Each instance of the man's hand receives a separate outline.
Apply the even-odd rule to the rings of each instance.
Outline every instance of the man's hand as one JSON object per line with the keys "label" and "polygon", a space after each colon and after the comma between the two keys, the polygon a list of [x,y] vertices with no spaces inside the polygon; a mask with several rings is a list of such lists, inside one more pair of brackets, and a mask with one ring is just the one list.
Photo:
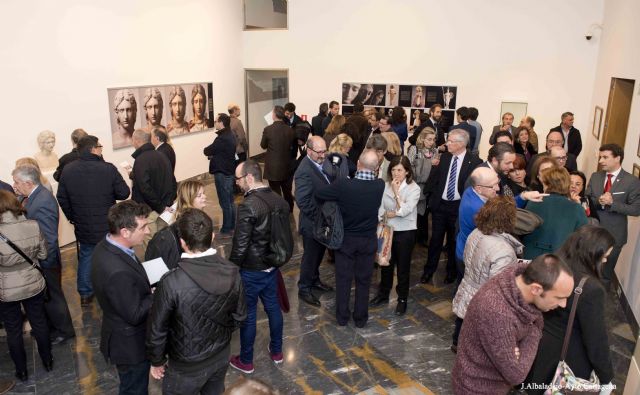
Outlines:
{"label": "man's hand", "polygon": [[520,196],[525,200],[536,202],[542,202],[544,197],[549,196],[549,194],[541,193],[537,191],[524,191],[526,192],[522,192]]}
{"label": "man's hand", "polygon": [[151,369],[151,374],[153,378],[159,380],[163,378],[164,376],[165,368],[164,364],[163,366],[152,366]]}
{"label": "man's hand", "polygon": [[600,196],[598,200],[600,204],[604,206],[607,205],[612,205],[613,201],[613,198],[611,193],[609,192],[607,192]]}
{"label": "man's hand", "polygon": [[508,131],[510,126],[510,125],[503,124],[500,128],[500,131]]}

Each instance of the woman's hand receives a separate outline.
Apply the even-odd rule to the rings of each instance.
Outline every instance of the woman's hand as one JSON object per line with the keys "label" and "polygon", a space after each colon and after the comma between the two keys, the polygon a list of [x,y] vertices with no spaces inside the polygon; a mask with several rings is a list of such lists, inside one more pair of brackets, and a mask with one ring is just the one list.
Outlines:
{"label": "woman's hand", "polygon": [[395,179],[391,181],[391,186],[395,196],[398,196],[400,187],[402,183],[403,180],[401,180]]}
{"label": "woman's hand", "polygon": [[571,200],[572,200],[580,205],[581,201],[579,193],[575,192],[571,192],[570,195]]}
{"label": "woman's hand", "polygon": [[394,211],[386,211],[386,214],[387,218],[392,218],[396,217],[396,212]]}

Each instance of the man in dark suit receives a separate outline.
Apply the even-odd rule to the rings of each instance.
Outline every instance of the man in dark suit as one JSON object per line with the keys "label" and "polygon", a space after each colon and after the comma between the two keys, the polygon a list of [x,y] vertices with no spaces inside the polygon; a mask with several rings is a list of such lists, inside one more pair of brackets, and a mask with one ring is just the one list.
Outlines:
{"label": "man in dark suit", "polygon": [[564,139],[562,132],[556,131],[550,131],[546,138],[546,151],[535,155],[530,159],[527,165],[527,174],[530,174],[533,165],[537,160],[539,158],[547,156],[554,156],[560,165],[565,167],[569,172],[577,170],[577,160],[575,155],[566,152],[565,150],[561,151],[556,150],[555,156],[551,153],[555,147],[563,149]]}
{"label": "man in dark suit", "polygon": [[164,127],[154,127],[151,132],[150,138],[152,144],[158,152],[162,152],[169,160],[171,164],[172,171],[175,172],[176,159],[176,155],[174,150],[172,146],[168,143],[168,136]]}
{"label": "man in dark suit", "polygon": [[489,141],[491,145],[495,144],[496,134],[500,131],[508,131],[515,139],[516,135],[516,127],[512,125],[514,119],[514,115],[509,112],[505,112],[502,117],[502,124],[494,126]]}
{"label": "man in dark suit", "polygon": [[266,127],[263,132],[261,143],[261,147],[266,150],[264,177],[268,182],[273,191],[282,196],[289,204],[292,212],[294,203],[292,192],[292,186],[293,176],[292,171],[297,150],[297,139],[294,130],[287,125],[284,121],[285,117],[285,109],[281,106],[275,106],[272,113],[273,124]]}
{"label": "man in dark suit", "polygon": [[324,132],[322,125],[324,119],[328,117],[329,108],[327,103],[321,103],[319,107],[319,111],[318,115],[314,116],[311,123],[312,127],[312,135],[323,136]]}
{"label": "man in dark suit", "polygon": [[323,119],[321,127],[322,131],[321,135],[323,135],[331,120],[335,115],[339,114],[340,106],[340,104],[336,101],[331,101],[329,104],[329,112],[328,116]]}
{"label": "man in dark suit", "polygon": [[96,246],[92,259],[92,268],[91,277],[97,299],[103,313],[101,332],[100,351],[108,362],[116,365],[120,380],[119,394],[147,394],[150,363],[146,358],[145,346],[147,319],[152,303],[152,292],[146,272],[135,254],[133,247],[141,244],[149,231],[147,219],[150,210],[148,206],[128,200],[119,203],[110,208],[108,215],[109,233]]}
{"label": "man in dark suit", "polygon": [[581,138],[580,131],[573,126],[574,120],[574,114],[570,112],[564,112],[561,117],[561,124],[554,128],[549,131],[557,131],[563,133],[564,145],[564,149],[569,153],[573,155],[577,158],[582,150],[582,142]]}
{"label": "man in dark suit", "polygon": [[72,147],[72,151],[62,156],[59,160],[59,164],[56,170],[53,175],[54,179],[59,182],[62,172],[63,168],[68,164],[80,158],[77,149],[77,145],[81,138],[82,138],[88,135],[83,129],[79,128],[74,130],[71,135]]}
{"label": "man in dark suit", "polygon": [[355,296],[353,317],[356,327],[361,328],[366,325],[368,318],[369,292],[373,268],[372,264],[377,247],[376,231],[378,223],[378,211],[385,186],[383,181],[375,176],[378,168],[378,157],[375,151],[368,149],[363,152],[358,161],[356,175],[350,179],[341,179],[316,191],[315,196],[322,201],[336,201],[343,218],[344,230],[343,245],[335,252],[336,288],[336,318],[339,326],[346,326],[351,316],[349,305],[351,287],[355,277]]}
{"label": "man in dark suit", "polygon": [[285,120],[288,125],[292,128],[295,128],[302,120],[295,112],[296,108],[295,104],[291,102],[284,104],[285,117],[284,121]]}
{"label": "man in dark suit", "polygon": [[319,136],[311,136],[307,142],[307,153],[306,158],[302,160],[294,176],[296,188],[295,199],[300,210],[298,231],[302,237],[304,249],[300,269],[300,276],[298,284],[299,299],[311,305],[319,306],[322,304],[312,292],[313,287],[322,291],[329,291],[333,288],[321,282],[319,276],[319,266],[323,258],[326,247],[313,238],[313,232],[314,224],[320,208],[314,194],[319,188],[329,184],[329,180],[322,170],[322,164],[325,158],[326,150],[326,142]]}
{"label": "man in dark suit", "polygon": [[77,279],[77,289],[81,299],[81,305],[89,305],[93,298],[93,290],[90,278],[91,266],[91,257],[96,245],[108,231],[107,215],[109,208],[115,204],[117,200],[123,200],[129,197],[130,189],[114,165],[103,160],[102,155],[102,147],[97,137],[89,135],[80,140],[77,147],[80,158],[66,166],[61,178],[57,193],[57,198],[61,208],[69,220],[75,227],[75,235],[79,245]]}
{"label": "man in dark suit", "polygon": [[466,121],[469,119],[469,109],[463,106],[457,109],[456,113],[458,124],[452,126],[452,130],[455,129],[462,129],[466,131],[469,135],[469,140],[470,138],[469,145],[470,149],[476,146],[476,137],[477,129]]}
{"label": "man in dark suit", "polygon": [[[438,104],[435,104],[429,108],[429,117],[421,131],[428,127],[433,129],[436,134],[436,144],[441,151],[446,150],[446,142],[445,129],[439,125],[440,123],[442,115],[442,105]],[[411,145],[415,145],[418,137],[420,133],[414,133],[408,140]]]}
{"label": "man in dark suit", "polygon": [[27,219],[36,220],[47,243],[47,258],[39,262],[44,274],[50,297],[50,301],[44,304],[50,327],[52,344],[59,344],[75,336],[75,332],[66,300],[61,286],[61,259],[58,241],[59,209],[55,197],[39,183],[41,174],[37,168],[29,166],[19,166],[13,171],[14,187],[18,194],[24,197],[22,203],[26,211]]}
{"label": "man in dark suit", "polygon": [[166,155],[155,150],[150,141],[150,135],[143,130],[134,130],[132,142],[136,149],[132,155],[135,160],[132,172],[132,199],[137,202],[146,204],[153,210],[149,215],[149,226],[150,232],[143,242],[144,248],[156,232],[166,227],[167,223],[159,217],[164,211],[170,211],[172,205],[176,198],[177,186],[170,162]]}
{"label": "man in dark suit", "polygon": [[599,164],[602,170],[592,174],[584,194],[593,202],[592,207],[596,209],[601,226],[608,230],[614,237],[616,241],[612,251],[603,267],[603,279],[608,288],[613,277],[616,264],[622,248],[627,242],[628,228],[627,216],[640,216],[640,180],[621,168],[621,164],[624,157],[624,149],[616,144],[605,144],[599,148]]}
{"label": "man in dark suit", "polygon": [[437,268],[445,236],[447,237],[447,275],[444,283],[453,283],[460,274],[456,271],[455,250],[456,226],[461,196],[464,191],[464,186],[468,177],[475,168],[483,162],[478,157],[468,151],[469,137],[465,130],[455,129],[448,133],[447,144],[448,151],[442,154],[439,165],[433,168],[427,183],[430,194],[429,208],[433,214],[432,223],[433,230],[428,251],[428,258],[421,279],[422,284],[430,282]]}

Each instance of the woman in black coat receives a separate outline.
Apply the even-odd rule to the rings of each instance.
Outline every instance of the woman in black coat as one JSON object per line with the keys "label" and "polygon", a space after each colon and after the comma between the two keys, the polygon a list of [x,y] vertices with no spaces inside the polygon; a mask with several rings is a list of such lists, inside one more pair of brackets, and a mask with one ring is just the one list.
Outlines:
{"label": "woman in black coat", "polygon": [[530,141],[528,128],[521,127],[517,129],[515,142],[514,147],[517,154],[523,155],[527,163],[529,162],[532,157],[538,153]]}
{"label": "woman in black coat", "polygon": [[[588,380],[593,370],[603,385],[609,383],[615,378],[610,354],[605,315],[606,292],[600,280],[602,270],[615,242],[613,236],[603,228],[586,224],[573,233],[556,253],[571,267],[576,287],[584,276],[588,277],[577,305],[576,314],[566,359],[568,365],[576,376]],[[525,382],[525,389],[527,383],[551,384],[560,356],[574,296],[570,296],[565,308],[560,308],[544,313],[544,328],[535,361]],[[528,394],[542,394],[545,390],[535,390],[527,389]]]}

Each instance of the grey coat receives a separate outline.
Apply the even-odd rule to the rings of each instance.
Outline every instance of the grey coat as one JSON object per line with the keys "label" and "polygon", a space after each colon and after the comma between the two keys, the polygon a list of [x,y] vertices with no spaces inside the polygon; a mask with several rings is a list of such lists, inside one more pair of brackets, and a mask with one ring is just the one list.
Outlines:
{"label": "grey coat", "polygon": [[[0,300],[5,302],[22,300],[33,296],[44,290],[45,282],[40,272],[27,262],[11,247],[6,243],[0,241]],[[0,225],[0,232],[16,245],[30,258],[35,262],[46,259],[47,254],[47,245],[36,220],[28,220],[22,215],[16,218],[12,212],[7,211],[2,214]]]}
{"label": "grey coat", "polygon": [[593,173],[585,191],[585,195],[593,202],[593,206],[597,211],[601,226],[606,229],[614,236],[617,246],[623,246],[627,241],[628,225],[627,216],[640,216],[640,180],[622,169],[613,183],[610,191],[613,198],[613,204],[610,206],[601,206],[598,202],[599,197],[603,194],[606,177],[606,172],[602,171]]}
{"label": "grey coat", "polygon": [[511,235],[506,233],[485,235],[479,229],[475,229],[468,237],[464,251],[465,274],[453,301],[453,312],[460,318],[464,319],[469,303],[478,290],[491,278],[513,263],[517,262],[517,256],[523,252],[523,245]]}

